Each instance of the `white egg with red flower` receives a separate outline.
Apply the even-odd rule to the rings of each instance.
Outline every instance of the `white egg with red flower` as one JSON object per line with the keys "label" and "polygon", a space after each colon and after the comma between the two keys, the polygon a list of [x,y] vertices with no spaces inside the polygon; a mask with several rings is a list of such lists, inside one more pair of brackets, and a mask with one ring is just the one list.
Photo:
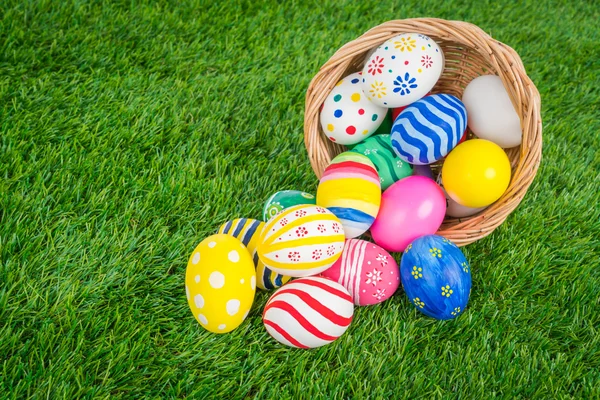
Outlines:
{"label": "white egg with red flower", "polygon": [[388,110],[368,100],[367,96],[363,93],[361,83],[361,73],[357,72],[347,76],[337,83],[324,102],[320,115],[321,127],[326,136],[332,141],[339,144],[348,145],[358,143],[374,133],[384,120]]}
{"label": "white egg with red flower", "polygon": [[413,33],[404,33],[388,40],[379,46],[363,67],[361,84],[363,91],[372,102],[383,107],[393,108],[405,106],[418,100],[426,95],[434,86],[441,75],[444,68],[444,58],[442,50],[434,40],[424,35]]}

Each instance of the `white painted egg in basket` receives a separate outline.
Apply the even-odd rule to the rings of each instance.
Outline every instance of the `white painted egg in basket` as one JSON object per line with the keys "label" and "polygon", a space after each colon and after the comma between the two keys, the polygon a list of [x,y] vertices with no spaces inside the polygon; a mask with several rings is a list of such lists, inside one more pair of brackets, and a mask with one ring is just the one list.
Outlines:
{"label": "white painted egg in basket", "polygon": [[360,142],[375,132],[384,120],[388,110],[369,100],[362,90],[361,79],[361,73],[357,72],[349,75],[339,81],[329,94],[324,103],[320,115],[321,127],[326,136],[333,142],[344,145],[354,144]]}
{"label": "white painted egg in basket", "polygon": [[404,33],[388,40],[379,46],[362,69],[362,84],[363,92],[377,105],[390,108],[405,106],[425,96],[433,87],[441,75],[444,68],[444,57],[441,49],[435,41],[427,36],[415,33]]}

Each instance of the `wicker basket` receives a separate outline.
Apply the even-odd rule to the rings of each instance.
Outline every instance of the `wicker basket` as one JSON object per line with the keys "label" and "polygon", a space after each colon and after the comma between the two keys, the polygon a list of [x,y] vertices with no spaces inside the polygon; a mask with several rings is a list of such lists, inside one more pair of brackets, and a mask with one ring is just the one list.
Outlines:
{"label": "wicker basket", "polygon": [[[390,21],[376,27],[341,48],[329,59],[312,80],[307,91],[304,124],[305,143],[313,170],[319,179],[333,157],[346,149],[332,142],[322,132],[319,120],[320,107],[336,83],[346,75],[360,70],[367,52],[392,37],[402,33],[411,32],[424,34],[435,40],[443,50],[446,62],[444,72],[431,93],[447,93],[462,97],[463,90],[470,81],[480,75],[495,74],[500,77],[520,118],[523,134],[521,146],[506,150],[511,163],[512,177],[508,188],[499,200],[478,214],[465,218],[446,218],[438,233],[461,246],[471,243],[490,234],[518,206],[535,176],[541,159],[542,143],[542,130],[539,92],[527,75],[519,56],[512,48],[493,39],[477,26],[466,22],[427,18]],[[432,166],[435,174],[440,169],[440,164]]]}

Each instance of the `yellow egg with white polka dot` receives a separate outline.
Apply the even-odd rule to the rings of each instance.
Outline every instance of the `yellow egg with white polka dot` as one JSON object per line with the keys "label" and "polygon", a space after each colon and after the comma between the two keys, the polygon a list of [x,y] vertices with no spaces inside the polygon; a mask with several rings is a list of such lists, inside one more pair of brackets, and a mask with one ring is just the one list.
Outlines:
{"label": "yellow egg with white polka dot", "polygon": [[239,239],[225,234],[216,234],[206,238],[197,246],[190,257],[187,267],[185,281],[186,294],[189,306],[194,316],[201,326],[214,333],[225,333],[231,331],[240,325],[247,316],[253,303],[256,287],[256,276],[253,260],[247,249]]}

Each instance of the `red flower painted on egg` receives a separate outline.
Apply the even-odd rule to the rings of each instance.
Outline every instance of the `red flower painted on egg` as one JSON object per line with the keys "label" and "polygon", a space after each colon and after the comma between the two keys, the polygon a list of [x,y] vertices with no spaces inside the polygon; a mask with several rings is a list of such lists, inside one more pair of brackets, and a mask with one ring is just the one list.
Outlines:
{"label": "red flower painted on egg", "polygon": [[333,229],[335,233],[339,233],[340,231],[340,226],[337,222],[332,225],[332,229]]}
{"label": "red flower painted on egg", "polygon": [[424,67],[427,68],[431,67],[433,63],[431,57],[427,55],[423,56],[421,62]]}
{"label": "red flower painted on egg", "polygon": [[331,245],[329,247],[328,245],[327,251],[327,255],[329,256],[333,256],[335,253],[335,246]]}
{"label": "red flower painted on egg", "polygon": [[296,229],[296,235],[299,237],[304,237],[308,232],[306,228],[304,227],[300,227]]}
{"label": "red flower painted on egg", "polygon": [[322,256],[322,250],[318,249],[317,249],[312,252],[312,256],[313,260],[319,260]]}
{"label": "red flower painted on egg", "polygon": [[288,253],[288,258],[293,262],[298,262],[300,259],[300,253],[296,251],[293,251]]}
{"label": "red flower painted on egg", "polygon": [[383,60],[384,60],[382,57],[376,56],[370,63],[368,66],[368,73],[373,75],[374,76],[377,74],[381,74],[382,72],[382,68],[384,67]]}

